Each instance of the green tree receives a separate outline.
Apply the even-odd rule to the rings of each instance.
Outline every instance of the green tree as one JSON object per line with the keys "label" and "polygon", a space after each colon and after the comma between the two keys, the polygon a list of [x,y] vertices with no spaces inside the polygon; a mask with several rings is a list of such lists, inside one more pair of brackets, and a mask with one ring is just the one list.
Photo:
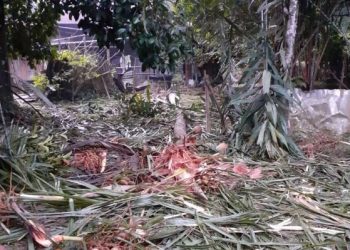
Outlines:
{"label": "green tree", "polygon": [[122,50],[127,40],[137,52],[142,62],[143,69],[149,68],[158,69],[163,71],[175,69],[176,62],[180,57],[188,52],[185,27],[181,23],[181,17],[175,13],[174,3],[166,0],[126,0],[122,1],[110,0],[87,1],[83,0],[67,0],[63,1],[55,0],[48,1],[44,0],[1,0],[0,7],[3,11],[3,17],[0,21],[1,32],[0,39],[1,57],[5,62],[0,69],[0,88],[1,86],[0,102],[6,110],[10,110],[13,102],[11,92],[7,61],[9,57],[23,56],[33,63],[37,60],[44,59],[50,55],[49,39],[55,32],[55,28],[60,15],[67,13],[74,19],[79,20],[78,25],[88,34],[95,35],[99,46],[106,46],[115,45]]}
{"label": "green tree", "polygon": [[129,40],[132,46],[137,52],[143,65],[143,69],[149,68],[158,69],[162,71],[174,69],[176,60],[188,51],[186,40],[186,31],[185,26],[181,24],[181,18],[175,13],[175,2],[164,0],[131,0],[121,1],[101,0],[97,1],[65,0],[62,7],[72,17],[79,21],[78,26],[91,35],[95,35],[99,46],[110,46],[112,43],[121,49],[123,49],[126,40]]}
{"label": "green tree", "polygon": [[13,58],[22,57],[27,59],[32,66],[37,61],[45,59],[50,55],[50,39],[56,30],[56,24],[60,17],[60,13],[61,9],[50,1],[40,0],[0,0],[0,58],[1,62],[0,67],[0,102],[4,111],[9,112],[14,111],[14,102],[11,90],[11,79],[9,69],[8,59]]}
{"label": "green tree", "polygon": [[227,95],[228,99],[227,111],[234,114],[234,121],[240,120],[235,132],[235,146],[254,148],[257,144],[260,153],[274,157],[286,151],[296,154],[301,153],[288,135],[288,128],[287,124],[289,105],[293,100],[290,96],[288,89],[293,87],[293,80],[302,78],[312,88],[316,80],[325,79],[327,72],[334,74],[342,86],[345,82],[349,52],[350,1],[340,0],[331,1],[323,0],[300,1],[296,0],[264,1],[260,0],[252,1],[220,0],[179,0],[179,10],[183,10],[187,19],[191,21],[194,40],[198,45],[196,56],[200,60],[205,60],[213,56],[219,58],[222,65],[221,73],[229,80],[235,66],[239,65],[239,71],[244,72],[239,82],[240,88],[234,90]]}
{"label": "green tree", "polygon": [[219,0],[193,1],[181,0],[185,14],[191,21],[195,39],[200,46],[197,55],[201,60],[216,56],[220,61],[222,66],[221,71],[227,82],[234,78],[233,71],[237,70],[243,73],[239,82],[240,88],[227,93],[226,113],[234,114],[233,121],[239,121],[235,128],[234,145],[243,149],[256,149],[256,144],[260,154],[275,157],[287,150],[293,153],[298,153],[297,147],[288,137],[287,121],[289,96],[287,89],[290,85],[289,68],[286,58],[293,58],[294,36],[288,35],[290,15],[284,14],[284,9],[292,13],[289,4],[297,1],[251,1]]}

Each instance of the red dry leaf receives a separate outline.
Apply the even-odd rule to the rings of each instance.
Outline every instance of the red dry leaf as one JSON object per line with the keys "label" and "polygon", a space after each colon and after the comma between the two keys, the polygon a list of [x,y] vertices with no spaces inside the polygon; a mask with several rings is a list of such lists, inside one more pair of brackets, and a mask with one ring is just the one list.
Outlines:
{"label": "red dry leaf", "polygon": [[104,172],[106,164],[107,154],[107,150],[98,148],[93,148],[95,149],[88,149],[81,151],[77,152],[73,155],[73,159],[70,161],[69,165],[76,168],[80,169],[89,173],[95,174]]}
{"label": "red dry leaf", "polygon": [[190,148],[184,145],[170,145],[163,150],[160,155],[155,158],[155,166],[157,170],[157,174],[163,175],[161,174],[174,175],[175,180],[179,180],[190,184],[198,171],[199,166],[203,159],[195,154],[196,153],[191,152]]}
{"label": "red dry leaf", "polygon": [[195,146],[196,144],[196,137],[194,136],[189,136],[185,138],[185,143],[184,145],[188,147],[191,146]]}
{"label": "red dry leaf", "polygon": [[310,144],[307,144],[301,147],[301,148],[304,152],[307,157],[310,158],[314,158],[315,153],[313,152],[315,152],[314,148],[315,148],[313,144],[312,143],[308,143]]}
{"label": "red dry leaf", "polygon": [[227,152],[228,146],[229,145],[225,143],[221,143],[216,147],[217,153],[218,151],[221,155],[225,155]]}
{"label": "red dry leaf", "polygon": [[256,168],[250,171],[249,175],[250,179],[258,179],[262,178],[262,171],[261,167],[257,167],[259,168]]}
{"label": "red dry leaf", "polygon": [[[206,170],[212,169],[215,170],[227,170],[232,169],[236,174],[248,177],[251,179],[258,179],[262,177],[261,168],[251,169],[243,163],[241,163],[234,165],[226,162],[221,162],[220,159],[213,157],[201,157],[196,154],[191,146],[184,144],[179,145],[175,144],[167,147],[157,156],[155,158],[154,165],[156,169],[156,174],[159,176],[167,176],[168,178],[163,180],[171,183],[178,182],[187,187],[189,191],[197,194],[204,198],[205,196],[198,192],[195,187],[196,183],[196,177],[198,176],[200,169],[200,165],[205,161]],[[207,180],[203,180],[202,184],[206,185],[210,182]],[[220,182],[221,180],[216,181]]]}
{"label": "red dry leaf", "polygon": [[233,167],[233,172],[240,175],[247,175],[249,174],[251,170],[243,163],[239,163]]}
{"label": "red dry leaf", "polygon": [[262,171],[261,167],[260,167],[253,169],[250,168],[243,163],[239,163],[233,167],[233,172],[240,175],[245,176],[247,176],[251,179],[258,179],[262,178]]}
{"label": "red dry leaf", "polygon": [[196,125],[198,126],[193,127],[192,132],[195,134],[201,134],[202,132],[202,127],[200,125]]}

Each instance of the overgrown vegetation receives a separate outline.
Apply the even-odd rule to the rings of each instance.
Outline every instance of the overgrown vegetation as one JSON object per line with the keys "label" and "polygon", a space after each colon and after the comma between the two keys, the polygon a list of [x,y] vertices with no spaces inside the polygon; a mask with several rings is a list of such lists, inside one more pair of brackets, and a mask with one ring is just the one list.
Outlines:
{"label": "overgrown vegetation", "polygon": [[[195,37],[199,44],[198,57],[207,60],[216,56],[222,65],[220,73],[224,76],[225,82],[229,87],[229,91],[225,94],[229,100],[225,109],[227,114],[236,112],[240,115],[240,121],[237,125],[233,145],[237,148],[245,151],[256,144],[260,155],[267,155],[272,158],[282,155],[286,152],[296,155],[300,155],[297,147],[288,136],[287,120],[288,112],[288,104],[292,99],[288,91],[291,87],[288,73],[283,64],[284,56],[281,52],[285,51],[283,32],[285,32],[288,19],[279,13],[284,2],[274,2],[254,1],[249,5],[245,3],[218,1],[212,1],[209,6],[199,1],[192,2],[182,1],[188,16],[192,18]],[[239,81],[240,88],[236,89],[232,88],[237,71],[243,71],[243,75]],[[280,48],[280,56],[276,53],[275,48]],[[203,24],[202,19],[211,21]],[[243,58],[238,63],[236,58]],[[248,144],[245,138],[248,133]],[[269,28],[273,25],[277,28]]]}
{"label": "overgrown vegetation", "polygon": [[[290,94],[291,84],[288,79],[288,76],[283,76],[277,68],[275,64],[275,55],[270,45],[263,40],[254,55],[249,60],[249,65],[244,72],[241,81],[242,87],[235,95],[231,97],[230,107],[234,108],[238,107],[238,110],[243,110],[237,130],[235,141],[235,147],[248,149],[253,145],[257,145],[261,156],[267,153],[268,157],[272,158],[285,154],[285,152],[289,152],[297,156],[301,156],[302,154],[295,143],[289,138],[288,131],[288,115],[289,103],[293,104],[294,101]],[[248,133],[249,137],[247,144],[244,135]]]}
{"label": "overgrown vegetation", "polygon": [[[33,61],[48,58],[52,52],[48,46],[51,36],[55,33],[56,24],[61,15],[67,13],[72,18],[79,21],[79,27],[92,36],[96,36],[99,47],[114,45],[123,51],[124,43],[128,40],[136,50],[140,58],[144,70],[148,68],[158,69],[163,72],[167,70],[173,70],[176,65],[176,61],[189,52],[186,29],[181,20],[174,11],[174,3],[165,0],[149,1],[139,1],[129,0],[121,2],[117,1],[86,1],[80,0],[54,1],[34,0],[27,2],[22,0],[10,1],[0,1],[0,54],[2,58],[6,59],[4,64],[0,64],[0,85],[3,89],[0,93],[0,102],[6,113],[13,111],[14,105],[11,89],[8,60],[13,55],[19,55]],[[28,28],[23,26],[28,24]]]}
{"label": "overgrown vegetation", "polygon": [[[290,91],[295,85],[305,88],[326,87],[334,88],[338,86],[346,87],[347,58],[346,53],[348,46],[348,25],[349,7],[346,1],[307,1],[296,5],[296,16],[300,19],[295,23],[296,31],[295,46],[297,53],[290,54],[289,49],[288,26],[292,16],[290,6],[291,1],[253,1],[249,4],[244,2],[215,0],[207,2],[199,1],[180,1],[179,8],[191,22],[191,28],[196,46],[196,58],[200,61],[206,61],[218,58],[221,65],[221,71],[229,90],[224,94],[228,100],[226,109],[228,114],[239,114],[234,118],[242,120],[237,124],[234,145],[242,150],[252,149],[249,145],[258,145],[259,154],[274,157],[288,153],[294,155],[301,155],[299,150],[288,136],[287,122],[289,106],[293,101]],[[236,83],[241,70],[243,74],[238,81],[240,88],[233,88],[232,84]],[[288,60],[290,65],[285,65]]]}
{"label": "overgrown vegetation", "polygon": [[[99,58],[97,58],[91,54],[83,54],[82,52],[74,50],[60,50],[55,53],[49,62],[48,68],[46,73],[52,93],[49,93],[51,97],[55,96],[61,99],[66,99],[70,100],[75,98],[78,96],[82,97],[93,90],[93,81],[102,81],[98,78],[102,75],[98,72],[99,68],[98,62]],[[111,74],[114,72],[106,72]]]}
{"label": "overgrown vegetation", "polygon": [[[38,74],[33,82],[39,89],[55,88],[58,94],[72,99],[98,82],[98,78],[113,71],[100,72],[100,59],[84,50],[48,50],[48,40],[59,14],[66,12],[90,35],[95,35],[99,46],[115,45],[122,50],[127,40],[139,55],[143,69],[173,70],[180,59],[222,67],[203,76],[204,89],[182,86],[184,77],[178,74],[172,80],[177,86],[168,90],[148,85],[144,91],[134,88],[132,94],[114,98],[62,103],[52,108],[42,107],[40,103],[17,96],[22,102],[31,102],[44,119],[27,122],[17,116],[9,123],[4,116],[3,104],[11,99],[7,60],[0,67],[0,186],[0,248],[10,246],[20,250],[21,243],[31,249],[38,247],[72,249],[241,249],[345,249],[349,241],[350,222],[348,201],[350,180],[348,155],[349,137],[333,137],[322,131],[310,133],[308,138],[297,138],[297,145],[290,137],[288,123],[290,107],[293,103],[293,83],[299,79],[307,89],[316,87],[318,81],[332,76],[340,86],[347,87],[350,7],[348,1],[309,0],[257,1],[212,0],[150,1],[127,0],[123,1],[21,1],[0,1],[0,57],[7,59],[9,54],[26,56],[32,62],[52,56],[46,75]],[[15,25],[23,29],[24,22],[31,26],[22,37],[34,39],[24,46],[11,40],[21,37]],[[48,34],[40,34],[38,22],[44,22],[41,12],[54,19],[42,28]]]}
{"label": "overgrown vegetation", "polygon": [[[88,143],[73,146],[73,158],[88,152],[82,160],[91,161],[103,146],[108,152],[105,172],[92,174],[74,167],[70,157],[63,154],[70,136],[46,128],[28,130],[17,126],[7,127],[0,140],[0,185],[2,190],[11,190],[7,193],[1,192],[1,227],[7,229],[0,232],[0,244],[18,244],[18,239],[28,238],[28,244],[46,244],[49,236],[63,248],[94,248],[133,247],[137,249],[184,248],[200,247],[208,249],[225,248],[254,248],[263,247],[289,249],[302,249],[324,247],[343,249],[348,239],[346,232],[350,226],[345,201],[350,195],[345,191],[348,184],[347,162],[341,161],[328,162],[311,160],[294,162],[271,162],[255,161],[229,154],[219,158],[212,150],[210,145],[219,143],[221,138],[204,132],[186,146],[182,144],[169,144],[168,138],[172,137],[173,121],[169,121],[169,113],[163,112],[162,127],[156,126],[139,127],[135,122],[148,123],[150,118],[142,118],[123,124],[118,113],[105,117],[107,111],[119,106],[117,101],[113,103],[104,101],[100,105],[99,119],[91,120],[96,114],[85,113],[82,118],[78,118],[86,107],[64,106],[60,118],[70,119],[79,123],[67,124],[76,127],[85,126],[78,138],[88,138]],[[135,157],[132,152],[139,153],[139,169],[132,171]],[[53,157],[60,163],[54,167],[47,159]],[[263,172],[252,175],[248,165]],[[112,138],[116,130],[125,135]],[[97,130],[105,136],[108,140],[102,140]],[[40,228],[46,230],[47,234],[40,234]],[[196,121],[202,114],[197,113]],[[206,166],[197,168],[199,163]]]}
{"label": "overgrown vegetation", "polygon": [[152,100],[151,94],[150,85],[146,88],[146,92],[144,95],[140,93],[133,94],[129,101],[128,113],[130,111],[135,114],[138,115],[146,117],[148,116],[152,117],[153,116],[159,111],[157,107],[157,104],[153,103]]}
{"label": "overgrown vegetation", "polygon": [[42,91],[45,91],[46,89],[49,85],[49,81],[46,75],[47,74],[39,73],[41,74],[36,74],[33,78],[33,84]]}

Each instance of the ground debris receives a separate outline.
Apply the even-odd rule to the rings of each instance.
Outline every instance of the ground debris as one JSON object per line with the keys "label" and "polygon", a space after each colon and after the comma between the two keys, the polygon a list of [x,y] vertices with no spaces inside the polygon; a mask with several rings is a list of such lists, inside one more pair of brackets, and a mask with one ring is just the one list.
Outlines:
{"label": "ground debris", "polygon": [[[89,111],[94,105],[80,104],[57,104],[56,118],[49,130],[45,125],[30,134],[31,129],[8,128],[7,135],[0,138],[0,216],[0,246],[14,245],[20,239],[24,246],[32,241],[38,246],[21,216],[35,224],[40,232],[49,232],[49,236],[42,239],[52,241],[51,235],[77,237],[85,243],[67,240],[61,243],[61,249],[84,248],[84,243],[87,249],[215,249],[236,249],[238,245],[243,249],[305,249],[322,247],[330,249],[346,249],[346,243],[350,240],[347,232],[350,228],[348,200],[350,199],[348,167],[350,163],[348,159],[335,157],[307,159],[281,159],[275,162],[258,161],[234,152],[225,137],[202,130],[204,117],[200,110],[188,115],[187,110],[182,110],[186,115],[187,128],[193,128],[190,133],[184,135],[181,140],[176,141],[173,128],[177,110],[164,108],[165,113],[151,118],[132,116],[125,120],[120,119],[119,101],[112,101],[104,106],[103,100],[96,100],[97,108]],[[22,213],[15,213],[9,203],[10,199],[16,201]],[[220,143],[225,143],[225,152],[216,149]],[[50,163],[55,157],[55,165]]]}
{"label": "ground debris", "polygon": [[96,148],[92,149],[87,149],[80,151],[78,151],[73,154],[73,158],[72,160],[67,162],[67,164],[71,166],[92,174],[102,173],[105,171],[107,158],[107,150],[99,148]]}

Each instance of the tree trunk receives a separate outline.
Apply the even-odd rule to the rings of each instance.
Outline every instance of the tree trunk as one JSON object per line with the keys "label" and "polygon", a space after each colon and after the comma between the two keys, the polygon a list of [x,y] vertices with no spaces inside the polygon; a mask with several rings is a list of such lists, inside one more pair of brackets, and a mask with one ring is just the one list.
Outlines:
{"label": "tree trunk", "polygon": [[[291,71],[294,65],[292,65],[294,57],[294,48],[297,31],[298,23],[298,11],[299,1],[297,0],[290,0],[289,7],[289,13],[287,25],[286,38],[286,43],[287,47],[286,50],[285,65],[285,70],[288,77],[291,77]],[[290,104],[289,102],[285,97],[282,101],[288,108],[284,113],[286,123],[288,124],[286,129],[288,130],[286,131],[282,131],[287,134],[290,127],[290,121],[289,117],[290,109]]]}
{"label": "tree trunk", "polygon": [[286,62],[287,69],[290,70],[292,66],[291,64],[293,60],[294,53],[295,37],[296,39],[297,26],[298,20],[297,22],[298,16],[298,0],[290,0],[289,12],[289,16],[287,25],[286,40],[287,45],[286,58],[285,60]]}
{"label": "tree trunk", "polygon": [[7,113],[11,113],[14,108],[14,101],[11,88],[11,84],[9,68],[8,60],[7,47],[6,41],[7,39],[6,35],[7,31],[6,30],[5,17],[4,0],[0,0],[0,103],[4,112]]}

